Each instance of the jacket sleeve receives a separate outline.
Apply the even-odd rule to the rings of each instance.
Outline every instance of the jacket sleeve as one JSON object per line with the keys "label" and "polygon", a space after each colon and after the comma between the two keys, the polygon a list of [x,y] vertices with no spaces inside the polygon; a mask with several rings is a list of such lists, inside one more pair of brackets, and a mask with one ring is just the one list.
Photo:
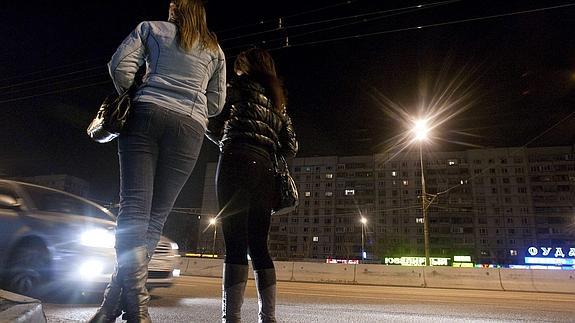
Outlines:
{"label": "jacket sleeve", "polygon": [[[228,119],[231,113],[231,103],[228,101],[224,106],[222,110],[219,114],[208,119],[208,124],[206,132],[206,137],[215,144],[219,146],[221,145],[221,141],[223,137],[224,128],[226,120]],[[232,93],[233,95],[233,91],[227,91]]]}
{"label": "jacket sleeve", "polygon": [[279,137],[280,142],[281,146],[281,151],[280,149],[281,154],[287,158],[291,158],[295,157],[299,149],[299,145],[296,136],[292,121],[290,117],[285,113],[284,115],[286,119],[284,126],[281,131]]}
{"label": "jacket sleeve", "polygon": [[219,114],[222,110],[224,106],[226,97],[226,65],[225,56],[221,48],[218,47],[218,57],[214,59],[215,61],[215,69],[208,83],[206,91],[208,112],[208,117],[212,117]]}
{"label": "jacket sleeve", "polygon": [[149,32],[149,24],[146,22],[141,22],[128,37],[127,36],[117,49],[108,64],[108,70],[117,91],[120,94],[126,91],[132,84],[140,66],[144,65],[144,59],[145,51],[144,42]]}

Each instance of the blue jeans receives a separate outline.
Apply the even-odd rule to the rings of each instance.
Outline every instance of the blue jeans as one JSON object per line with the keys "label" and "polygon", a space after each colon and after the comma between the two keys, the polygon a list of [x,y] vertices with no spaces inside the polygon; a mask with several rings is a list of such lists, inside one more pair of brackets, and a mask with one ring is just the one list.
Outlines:
{"label": "blue jeans", "polygon": [[152,255],[160,238],[164,224],[181,190],[191,174],[199,155],[205,132],[201,124],[190,117],[153,104],[136,102],[123,132],[118,139],[118,148],[120,168],[120,205],[116,233],[116,250],[128,250],[141,246],[146,246],[149,256]]}

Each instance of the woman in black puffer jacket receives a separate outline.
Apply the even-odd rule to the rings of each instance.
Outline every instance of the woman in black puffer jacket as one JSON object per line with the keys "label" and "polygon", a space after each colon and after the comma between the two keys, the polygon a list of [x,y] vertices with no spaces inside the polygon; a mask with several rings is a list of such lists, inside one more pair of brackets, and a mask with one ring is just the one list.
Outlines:
{"label": "woman in black puffer jacket", "polygon": [[267,51],[260,49],[250,49],[238,55],[234,64],[234,71],[237,77],[231,81],[228,87],[228,99],[221,114],[210,119],[207,134],[208,138],[219,145],[221,151],[216,175],[218,200],[221,209],[220,213],[226,248],[223,278],[222,313],[223,322],[239,322],[244,292],[248,276],[248,251],[252,261],[259,302],[259,322],[275,322],[275,269],[268,251],[267,243],[272,207],[278,198],[274,178],[273,154],[275,150],[289,159],[296,155],[298,147],[292,122],[286,111],[285,93],[281,82],[277,76],[274,61]]}

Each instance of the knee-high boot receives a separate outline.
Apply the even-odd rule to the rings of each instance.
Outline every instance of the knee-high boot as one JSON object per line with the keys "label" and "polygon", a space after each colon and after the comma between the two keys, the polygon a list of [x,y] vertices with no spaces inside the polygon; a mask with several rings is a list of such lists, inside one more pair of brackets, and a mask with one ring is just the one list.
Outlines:
{"label": "knee-high boot", "polygon": [[124,309],[125,313],[123,317],[129,323],[143,322],[148,323],[151,321],[148,311],[148,305],[150,296],[146,288],[146,284],[148,273],[148,267],[149,257],[145,246],[141,246],[130,250],[119,250],[118,255],[118,279],[122,288],[122,298],[124,302]]}
{"label": "knee-high boot", "polygon": [[273,323],[277,322],[275,316],[276,290],[276,274],[274,268],[270,268],[268,269],[254,270],[254,274],[258,297],[259,313],[258,312],[259,319],[258,323]]}
{"label": "knee-high boot", "polygon": [[115,270],[111,278],[110,282],[105,289],[102,303],[97,311],[88,322],[91,323],[111,323],[115,322],[116,318],[122,314],[121,303],[122,288],[121,287],[118,280],[118,267],[116,264]]}
{"label": "knee-high boot", "polygon": [[248,277],[248,265],[228,264],[224,263],[222,289],[222,323],[237,323],[241,322],[241,309],[244,298],[244,293]]}

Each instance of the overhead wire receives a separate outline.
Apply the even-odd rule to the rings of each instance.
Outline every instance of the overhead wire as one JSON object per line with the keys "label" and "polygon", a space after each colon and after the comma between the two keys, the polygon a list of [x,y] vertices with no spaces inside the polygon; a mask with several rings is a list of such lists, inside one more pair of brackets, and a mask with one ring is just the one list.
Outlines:
{"label": "overhead wire", "polygon": [[[379,35],[429,28],[457,24],[468,22],[499,18],[509,16],[532,13],[575,6],[575,2],[561,5],[545,7],[527,10],[516,11],[507,13],[478,17],[464,19],[431,24],[387,30],[376,32],[360,34],[349,36],[339,37],[315,41],[306,42],[297,44],[291,44],[286,47],[298,47],[314,45],[350,39],[357,39]],[[8,86],[0,87],[2,89],[14,87],[62,77],[76,74],[101,68],[102,67],[94,67],[81,70],[47,77],[36,80],[22,82]],[[4,103],[17,101],[44,95],[72,90],[103,84],[104,82],[95,83],[66,89],[47,92],[35,95],[25,96],[25,97],[0,100],[0,104]],[[428,7],[432,5],[439,5],[456,2],[457,0],[446,1],[429,4],[424,6]],[[284,46],[267,49],[273,51],[285,48]],[[72,65],[79,64],[74,62]],[[393,10],[402,10],[400,8]],[[347,4],[347,2],[341,4]],[[296,35],[292,37],[298,37]]]}
{"label": "overhead wire", "polygon": [[222,42],[239,39],[275,32],[282,30],[284,31],[321,24],[336,22],[344,20],[357,19],[369,16],[381,15],[390,13],[394,13],[396,14],[386,15],[357,22],[341,25],[339,27],[342,27],[359,23],[363,23],[392,16],[424,9],[431,7],[462,1],[463,0],[451,0],[447,1],[444,1],[421,5],[415,5],[406,7],[384,10],[362,14],[353,15],[349,16],[334,18],[293,25],[284,26],[281,28],[275,28],[258,32],[255,32],[239,36],[222,39]]}
{"label": "overhead wire", "polygon": [[[427,28],[438,27],[476,21],[492,19],[517,15],[526,14],[570,7],[575,6],[575,3],[570,3],[568,4],[525,10],[493,15],[470,18],[444,22],[424,25],[387,30],[369,33],[359,34],[348,36],[338,37],[316,41],[312,41],[298,44],[290,44],[290,47],[299,47],[313,45],[352,39],[358,39],[375,36],[400,32],[415,30],[419,30]],[[268,49],[271,50],[277,50],[285,48],[284,46]]]}
{"label": "overhead wire", "polygon": [[[286,18],[291,18],[300,16],[333,8],[351,4],[359,0],[349,0],[342,2],[336,4],[330,5],[293,14],[284,16]],[[262,25],[268,23],[273,23],[277,22],[277,18],[273,19],[263,20],[257,23],[248,24],[230,28],[224,30],[216,31],[218,33],[225,33],[230,31],[234,31],[240,29]]]}

